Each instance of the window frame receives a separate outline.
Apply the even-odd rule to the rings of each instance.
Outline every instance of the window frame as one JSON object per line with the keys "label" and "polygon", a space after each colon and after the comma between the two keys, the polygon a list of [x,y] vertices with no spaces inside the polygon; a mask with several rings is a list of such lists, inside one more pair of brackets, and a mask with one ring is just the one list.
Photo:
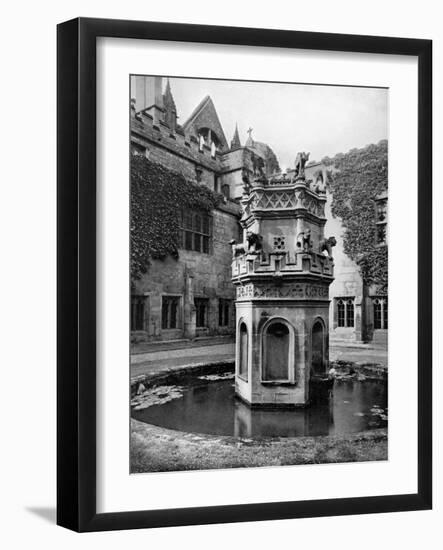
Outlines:
{"label": "window frame", "polygon": [[218,303],[218,327],[229,327],[230,323],[231,314],[232,300],[225,298],[219,298]]}
{"label": "window frame", "polygon": [[[141,332],[139,331],[147,332],[147,308],[149,297],[148,295],[140,294],[131,294],[131,309],[130,324],[130,328],[131,332]],[[134,312],[133,309],[135,302],[138,302],[138,305],[142,304],[142,328],[134,328],[134,321],[137,316]]]}
{"label": "window frame", "polygon": [[[194,298],[194,305],[196,309],[196,329],[208,329],[209,327],[209,313],[210,305],[209,298],[202,296],[197,296],[195,297]],[[204,304],[205,308],[204,317],[205,324],[202,325],[198,324],[199,314],[199,308],[197,304],[199,302],[201,303],[199,304]]]}
{"label": "window frame", "polygon": [[[212,251],[213,225],[213,218],[212,214],[199,210],[192,210],[188,211],[182,210],[180,218],[181,244],[181,248],[187,251],[211,255]],[[198,230],[196,227],[196,219],[201,216],[201,220]],[[188,235],[190,235],[191,241],[191,246],[187,247],[187,241]],[[186,216],[190,216],[191,222],[188,227],[187,223]],[[205,222],[207,222],[207,233],[205,230]],[[195,246],[198,241],[200,244],[198,248]],[[204,245],[206,238],[207,246]]]}
{"label": "window frame", "polygon": [[[355,328],[355,297],[335,297],[336,317],[336,328]],[[340,324],[341,315],[340,314],[341,306],[343,306],[343,323],[345,324]],[[352,310],[352,314],[350,314],[350,310]]]}
{"label": "window frame", "polygon": [[[161,330],[164,331],[177,330],[181,330],[182,314],[182,296],[174,294],[163,294],[161,297]],[[164,300],[171,300],[169,301],[177,300],[176,316],[176,320],[175,327],[171,327],[169,321],[170,321],[171,305],[168,306],[167,323],[165,323],[169,326],[164,326],[164,315],[163,317],[164,309]]]}
{"label": "window frame", "polygon": [[[388,300],[388,295],[381,295],[379,296],[375,296],[371,297],[372,301],[373,328],[374,331],[383,330],[388,330],[389,325],[388,320],[389,305]],[[376,326],[376,318],[375,309],[377,305],[380,305],[380,326]]]}

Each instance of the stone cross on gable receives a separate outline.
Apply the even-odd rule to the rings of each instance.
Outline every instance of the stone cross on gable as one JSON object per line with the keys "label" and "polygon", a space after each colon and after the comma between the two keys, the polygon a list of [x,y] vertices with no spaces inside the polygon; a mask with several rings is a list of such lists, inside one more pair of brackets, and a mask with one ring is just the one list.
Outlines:
{"label": "stone cross on gable", "polygon": [[253,129],[254,128],[250,127],[249,128],[247,131],[248,135],[249,133],[249,138],[252,139],[252,134],[251,136]]}

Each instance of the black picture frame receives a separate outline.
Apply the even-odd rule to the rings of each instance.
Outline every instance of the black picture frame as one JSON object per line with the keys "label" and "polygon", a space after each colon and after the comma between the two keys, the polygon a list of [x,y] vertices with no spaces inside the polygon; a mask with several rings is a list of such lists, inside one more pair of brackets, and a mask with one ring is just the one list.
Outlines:
{"label": "black picture frame", "polygon": [[[151,22],[80,18],[58,24],[57,164],[58,196],[57,206],[58,254],[57,424],[57,524],[80,532],[122,529],[313,517],[431,509],[432,503],[432,289],[432,44],[430,40],[334,34]],[[96,41],[98,37],[165,40],[206,43],[416,56],[418,60],[418,413],[418,489],[416,494],[236,505],[110,513],[97,513],[96,506],[96,173]]]}

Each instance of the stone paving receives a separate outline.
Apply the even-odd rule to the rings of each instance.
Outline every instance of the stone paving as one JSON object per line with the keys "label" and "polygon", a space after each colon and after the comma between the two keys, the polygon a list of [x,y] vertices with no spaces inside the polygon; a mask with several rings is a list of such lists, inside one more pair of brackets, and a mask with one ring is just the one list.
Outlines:
{"label": "stone paving", "polygon": [[[180,349],[176,349],[141,352],[131,355],[131,377],[137,376],[148,373],[153,373],[168,368],[180,367],[207,363],[224,362],[234,361],[235,345],[232,341],[228,343],[207,345],[196,347],[188,347]],[[358,362],[378,363],[387,366],[387,350],[380,347],[349,345],[330,345],[330,359]]]}

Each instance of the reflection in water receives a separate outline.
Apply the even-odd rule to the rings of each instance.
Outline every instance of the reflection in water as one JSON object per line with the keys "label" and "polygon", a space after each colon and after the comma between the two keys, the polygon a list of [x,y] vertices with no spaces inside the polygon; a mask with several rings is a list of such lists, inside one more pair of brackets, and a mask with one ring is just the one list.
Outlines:
{"label": "reflection in water", "polygon": [[284,437],[329,435],[350,433],[387,426],[385,418],[387,402],[386,383],[375,381],[336,381],[332,398],[323,400],[306,408],[291,410],[274,410],[252,409],[235,397],[232,380],[205,382],[193,380],[181,398],[159,405],[155,405],[139,411],[132,410],[132,415],[135,419],[168,428],[182,431],[220,435],[234,435],[238,437]]}
{"label": "reflection in water", "polygon": [[235,407],[234,430],[234,435],[238,437],[250,437],[255,436],[274,437],[289,437],[309,435],[316,435],[327,434],[331,425],[333,425],[333,408],[327,405],[323,407],[307,408],[296,410],[290,410],[278,409],[274,410],[252,409],[242,402],[236,399]]}

